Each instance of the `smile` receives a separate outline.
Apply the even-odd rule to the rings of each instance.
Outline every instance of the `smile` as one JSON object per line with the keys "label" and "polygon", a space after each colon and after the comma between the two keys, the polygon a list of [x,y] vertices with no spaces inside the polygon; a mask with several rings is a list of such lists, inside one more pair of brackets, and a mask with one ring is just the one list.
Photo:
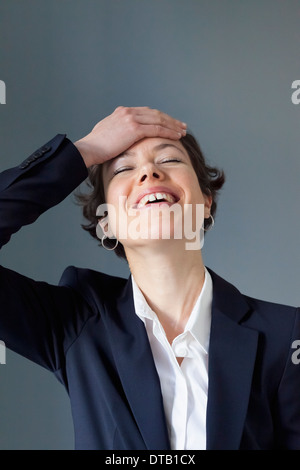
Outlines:
{"label": "smile", "polygon": [[155,204],[163,202],[171,204],[173,204],[176,202],[176,198],[172,195],[168,193],[162,192],[155,192],[153,193],[147,194],[141,198],[137,206],[138,209],[150,204]]}

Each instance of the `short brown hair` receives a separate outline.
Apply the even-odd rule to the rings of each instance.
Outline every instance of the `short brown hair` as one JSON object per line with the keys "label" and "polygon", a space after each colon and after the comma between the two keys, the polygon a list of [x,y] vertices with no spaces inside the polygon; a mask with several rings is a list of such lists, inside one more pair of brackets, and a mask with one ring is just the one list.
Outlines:
{"label": "short brown hair", "polygon": [[[217,201],[218,193],[224,184],[225,180],[225,175],[223,171],[215,167],[210,166],[206,163],[205,158],[197,141],[191,133],[187,133],[180,141],[188,154],[198,179],[201,190],[206,195],[212,197],[211,214],[214,218],[217,207]],[[89,193],[85,193],[80,192],[75,195],[78,202],[82,207],[84,217],[88,222],[82,225],[83,229],[89,232],[94,239],[99,239],[96,232],[99,218],[96,214],[98,206],[105,203],[105,198],[102,174],[103,165],[94,165],[89,170],[89,175],[87,181],[87,185],[90,189]],[[116,255],[126,259],[125,251],[123,245],[119,242],[115,250]],[[115,245],[115,239],[111,240],[107,238],[105,242],[107,247],[111,247]],[[204,219],[204,228],[207,229],[211,223],[211,219]]]}

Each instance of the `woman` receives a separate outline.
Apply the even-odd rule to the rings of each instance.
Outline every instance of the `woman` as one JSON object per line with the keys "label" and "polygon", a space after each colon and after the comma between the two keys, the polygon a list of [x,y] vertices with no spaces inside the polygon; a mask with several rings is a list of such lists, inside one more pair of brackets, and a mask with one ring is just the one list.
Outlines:
{"label": "woman", "polygon": [[[103,231],[100,236],[103,245],[126,257],[132,274],[128,280],[89,270],[70,267],[64,272],[58,287],[36,282],[4,268],[0,270],[1,299],[0,336],[10,348],[51,370],[65,386],[70,397],[74,423],[76,449],[300,449],[300,370],[292,359],[293,345],[300,336],[299,309],[264,302],[244,296],[235,288],[203,265],[197,227],[202,232],[212,226],[217,193],[224,181],[224,174],[206,165],[197,143],[186,132],[186,125],[158,111],[147,108],[119,108],[95,126],[91,133],[73,144],[64,136],[57,136],[27,159],[19,167],[2,173],[0,185],[1,246],[24,224],[31,223],[48,208],[58,203],[79,185],[90,174],[92,193],[81,197],[89,223],[86,227],[94,237],[98,234],[97,219]],[[167,238],[162,230],[166,225],[168,229]],[[193,241],[193,249],[186,248]]]}

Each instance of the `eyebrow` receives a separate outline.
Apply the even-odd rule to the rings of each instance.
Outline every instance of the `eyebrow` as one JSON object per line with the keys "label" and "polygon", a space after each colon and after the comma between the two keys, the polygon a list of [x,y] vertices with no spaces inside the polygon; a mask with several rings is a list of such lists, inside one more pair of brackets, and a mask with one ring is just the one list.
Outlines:
{"label": "eyebrow", "polygon": [[[158,152],[165,149],[169,147],[174,148],[179,151],[185,156],[186,156],[184,150],[177,146],[173,144],[169,143],[161,143],[156,146],[152,149],[154,152]],[[129,150],[126,150],[110,160],[106,162],[107,166],[107,169],[109,169],[112,163],[116,160],[120,158],[129,157],[134,157],[135,153]]]}
{"label": "eyebrow", "polygon": [[[157,152],[169,147],[174,148],[179,151],[184,155],[186,155],[185,154],[184,150],[177,146],[173,144],[169,143],[161,143],[154,147],[153,147],[152,151]],[[129,150],[125,150],[124,152],[118,155],[115,159],[123,157],[127,157],[135,156],[135,153]],[[113,161],[114,159],[110,160]]]}
{"label": "eyebrow", "polygon": [[170,147],[174,148],[178,150],[184,155],[185,155],[185,152],[179,147],[173,144],[169,143],[161,143],[153,148],[154,151],[158,151],[163,150],[166,148]]}
{"label": "eyebrow", "polygon": [[105,162],[106,168],[108,171],[109,169],[114,162],[120,158],[132,156],[135,156],[129,151],[124,151],[124,152],[109,160]]}

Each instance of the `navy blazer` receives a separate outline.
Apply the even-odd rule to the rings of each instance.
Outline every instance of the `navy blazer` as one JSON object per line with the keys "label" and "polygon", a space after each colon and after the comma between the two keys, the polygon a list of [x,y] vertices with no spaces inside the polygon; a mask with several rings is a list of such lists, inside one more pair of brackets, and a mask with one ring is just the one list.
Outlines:
{"label": "navy blazer", "polygon": [[[9,348],[53,372],[69,394],[74,424],[76,449],[161,450],[170,448],[159,379],[143,322],[135,315],[131,281],[87,269],[67,268],[57,286],[35,281],[0,266],[0,337]],[[212,320],[209,350],[209,380],[207,414],[207,449],[300,449],[300,366],[292,361],[292,342],[300,338],[300,320],[299,309],[257,300],[241,294],[237,289],[210,270],[213,282]],[[65,198],[88,176],[82,159],[74,145],[63,135],[59,135],[35,152],[18,167],[3,172],[0,176],[0,245],[7,243],[12,235],[23,225],[34,222],[39,215]]]}

